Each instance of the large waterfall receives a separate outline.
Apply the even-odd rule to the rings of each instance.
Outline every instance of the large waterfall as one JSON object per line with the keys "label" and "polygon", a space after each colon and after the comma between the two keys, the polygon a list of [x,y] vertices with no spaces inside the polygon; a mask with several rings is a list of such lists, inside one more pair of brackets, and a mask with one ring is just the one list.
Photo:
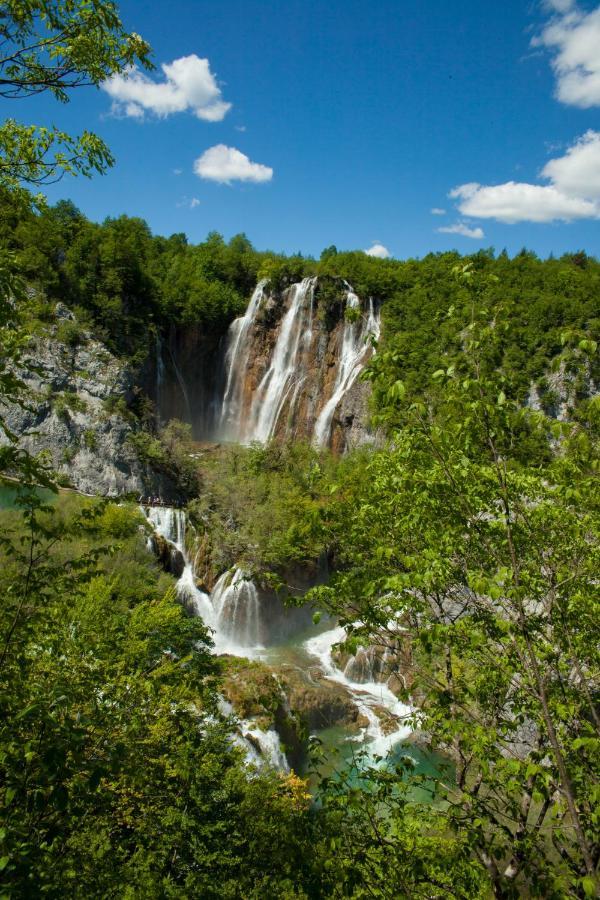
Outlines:
{"label": "large waterfall", "polygon": [[[379,339],[380,329],[379,316],[375,314],[372,298],[369,300],[368,313],[361,322],[346,321],[343,328],[342,345],[337,367],[337,374],[332,394],[323,407],[315,423],[313,440],[316,446],[326,446],[330,436],[332,420],[336,409],[344,396],[351,387],[363,367],[367,349],[367,341],[370,336],[375,339]],[[360,300],[348,285],[346,310],[360,309]]]}
{"label": "large waterfall", "polygon": [[214,437],[246,443],[257,441],[263,443],[276,436],[309,438],[318,446],[328,446],[332,438],[332,428],[336,412],[372,353],[370,337],[379,338],[380,319],[371,299],[364,308],[349,284],[345,284],[345,309],[355,311],[330,331],[325,327],[323,311],[317,308],[316,297],[318,281],[315,276],[292,285],[282,296],[283,312],[278,312],[276,298],[268,295],[265,282],[258,283],[244,316],[237,319],[230,325],[224,362],[225,371],[223,397]]}

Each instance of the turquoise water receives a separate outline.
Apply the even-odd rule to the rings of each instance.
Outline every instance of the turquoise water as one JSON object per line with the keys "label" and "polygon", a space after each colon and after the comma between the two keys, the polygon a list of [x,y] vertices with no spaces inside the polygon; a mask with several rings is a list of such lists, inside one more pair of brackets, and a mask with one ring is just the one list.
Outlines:
{"label": "turquoise water", "polygon": [[[0,485],[0,509],[11,509],[15,507],[15,502],[18,495],[18,490],[16,486]],[[49,490],[39,487],[36,491],[37,496],[44,502],[54,502],[57,495]]]}
{"label": "turquoise water", "polygon": [[[369,752],[369,743],[361,740],[360,733],[344,725],[338,725],[318,730],[314,735],[318,742],[317,757],[308,761],[305,771],[300,774],[309,774],[312,789],[316,791],[320,777],[340,777],[354,785],[368,782],[364,773],[370,768],[391,770],[396,766],[402,770],[402,781],[409,786],[408,796],[411,801],[417,803],[436,804],[435,779],[441,779],[450,783],[454,781],[454,767],[442,756],[410,742],[410,738],[398,741],[392,748],[385,759],[375,759]],[[334,624],[333,620],[325,618],[320,623],[309,627],[281,644],[267,649],[259,658],[275,666],[290,666],[310,684],[312,670],[319,668],[319,661],[307,652],[303,642],[318,633],[329,630]]]}

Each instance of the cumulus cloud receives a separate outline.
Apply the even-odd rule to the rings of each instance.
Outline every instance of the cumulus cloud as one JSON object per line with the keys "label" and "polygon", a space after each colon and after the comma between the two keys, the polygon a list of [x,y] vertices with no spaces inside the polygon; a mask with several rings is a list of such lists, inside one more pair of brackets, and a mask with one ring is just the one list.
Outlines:
{"label": "cumulus cloud", "polygon": [[190,111],[199,118],[211,122],[221,121],[232,106],[223,100],[220,88],[210,68],[209,61],[192,54],[161,65],[165,80],[156,82],[136,67],[131,67],[126,73],[113,75],[101,85],[113,100],[112,110],[114,114],[141,119],[149,112],[161,118],[180,112]]}
{"label": "cumulus cloud", "polygon": [[588,13],[581,10],[577,4],[568,0],[550,0],[545,5],[558,14],[552,17],[539,35],[533,38],[531,45],[548,49],[553,55],[551,64],[556,77],[556,96],[563,103],[584,108],[600,105],[600,6]]}
{"label": "cumulus cloud", "polygon": [[240,181],[260,183],[270,181],[273,176],[273,168],[253,162],[241,151],[223,144],[219,144],[208,149],[200,157],[195,160],[193,169],[195,174],[204,179],[228,184],[235,180]]}
{"label": "cumulus cloud", "polygon": [[480,239],[484,238],[484,231],[479,227],[471,227],[464,223],[459,222],[452,225],[438,228],[437,231],[441,233],[456,234],[469,238],[476,239]]}
{"label": "cumulus cloud", "polygon": [[446,215],[446,210],[442,208],[433,207],[430,211],[432,215],[441,216]]}
{"label": "cumulus cloud", "polygon": [[570,196],[579,198],[600,200],[600,132],[589,130],[569,148],[564,156],[549,161],[543,168],[541,175],[549,180],[562,191]]}
{"label": "cumulus cloud", "polygon": [[563,156],[549,161],[542,170],[541,176],[551,182],[547,185],[533,184],[510,181],[502,184],[487,186],[476,183],[467,183],[454,188],[448,195],[458,201],[458,209],[464,215],[475,218],[491,218],[509,224],[525,221],[543,223],[557,220],[568,221],[586,218],[600,218],[600,133],[590,130],[577,140]]}
{"label": "cumulus cloud", "polygon": [[388,249],[382,244],[378,242],[374,242],[371,247],[364,251],[366,255],[383,259],[390,257],[390,253]]}

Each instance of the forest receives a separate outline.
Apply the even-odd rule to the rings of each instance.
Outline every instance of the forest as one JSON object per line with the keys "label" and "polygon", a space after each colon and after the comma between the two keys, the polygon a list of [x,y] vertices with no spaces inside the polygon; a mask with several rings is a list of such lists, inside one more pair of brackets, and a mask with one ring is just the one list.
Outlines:
{"label": "forest", "polygon": [[[108,149],[94,139],[22,130],[10,119],[0,132],[0,892],[5,898],[438,898],[597,897],[600,890],[600,760],[598,570],[600,562],[600,260],[580,250],[545,260],[530,252],[433,253],[405,261],[326,247],[318,258],[256,250],[244,234],[189,243],[184,233],[156,236],[144,220],[122,214],[94,223],[66,199],[52,205],[29,191],[62,169],[88,175],[112,164]],[[322,336],[318,357],[306,341],[307,366],[339,373],[325,377],[332,402],[341,391],[344,347],[356,354],[348,389],[366,397],[365,440],[341,453],[325,442],[273,432],[265,443],[195,440],[191,421],[164,415],[143,376],[159,349],[188,334],[208,338],[232,367],[236,334],[258,339],[268,367],[289,324],[291,347],[302,298],[310,300],[310,331]],[[126,34],[113,3],[10,2],[0,35],[21,48],[4,74],[15,90],[39,90],[39,73],[27,55],[36,29],[74,28],[95,38],[63,48],[42,86],[59,98],[80,74],[92,84],[148,56],[140,36]],[[141,491],[85,492],[15,431],[15,411],[41,430],[44,403],[53,428],[79,442],[78,417],[89,426],[75,452],[100,457],[99,436],[127,423],[127,450],[172,493],[146,504]],[[250,628],[250,610],[268,602],[272,619],[302,623],[310,645],[337,629],[326,669],[306,665],[288,634],[279,657],[222,650],[222,621],[201,615],[201,604],[227,598],[238,584],[232,610]],[[330,678],[361,658],[392,702],[392,713],[367,704],[351,678]],[[66,386],[57,400],[30,388],[45,378],[45,343]],[[136,388],[100,393],[95,359]],[[76,376],[99,391],[99,424],[92,421],[89,402],[68,387]],[[381,327],[358,347],[357,339],[369,308]],[[67,473],[76,449],[59,446]],[[375,726],[385,752],[366,740]],[[264,756],[265,734],[280,756]]]}

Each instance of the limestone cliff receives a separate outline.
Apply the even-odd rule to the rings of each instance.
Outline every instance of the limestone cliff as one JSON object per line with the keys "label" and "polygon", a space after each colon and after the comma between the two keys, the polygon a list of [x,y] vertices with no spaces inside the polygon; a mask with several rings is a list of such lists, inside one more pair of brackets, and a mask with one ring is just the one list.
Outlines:
{"label": "limestone cliff", "polygon": [[263,442],[273,438],[303,439],[341,452],[364,441],[368,434],[368,386],[358,378],[373,353],[373,340],[379,336],[380,325],[378,312],[371,298],[360,299],[348,284],[340,279],[308,278],[281,291],[274,291],[267,282],[259,284],[244,316],[233,323],[229,332],[224,360],[223,393],[213,430],[217,438],[250,442],[254,440]]}
{"label": "limestone cliff", "polygon": [[23,356],[19,375],[31,392],[27,407],[11,405],[4,408],[7,425],[19,439],[19,445],[33,454],[43,453],[66,483],[85,493],[115,496],[127,493],[170,495],[174,489],[165,477],[140,461],[132,439],[140,425],[127,409],[134,392],[133,379],[127,368],[88,333],[79,329],[71,312],[61,304],[57,304],[55,320],[34,336]]}

